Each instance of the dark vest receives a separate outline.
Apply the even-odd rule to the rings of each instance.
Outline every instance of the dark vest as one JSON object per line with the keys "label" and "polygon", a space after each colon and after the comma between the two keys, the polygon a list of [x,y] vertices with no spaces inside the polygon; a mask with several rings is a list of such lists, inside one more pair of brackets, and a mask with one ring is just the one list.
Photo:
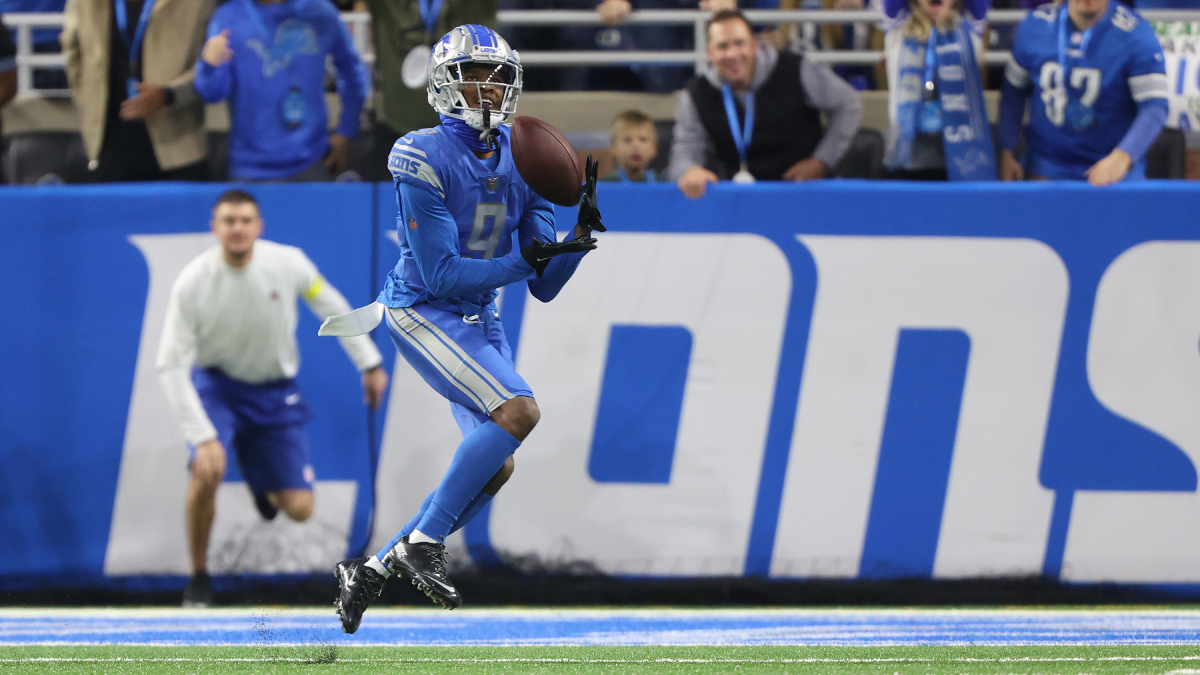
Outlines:
{"label": "dark vest", "polygon": [[[799,161],[810,157],[824,134],[819,112],[806,103],[800,84],[800,55],[781,51],[776,66],[766,82],[756,92],[754,128],[748,152],[749,171],[759,180],[780,180],[785,171]],[[740,161],[726,115],[721,90],[715,87],[702,75],[695,75],[686,87],[693,100],[700,119],[715,149],[717,161],[716,174],[727,180],[739,169]],[[738,116],[738,128],[742,127],[745,113],[744,106],[735,100]]]}

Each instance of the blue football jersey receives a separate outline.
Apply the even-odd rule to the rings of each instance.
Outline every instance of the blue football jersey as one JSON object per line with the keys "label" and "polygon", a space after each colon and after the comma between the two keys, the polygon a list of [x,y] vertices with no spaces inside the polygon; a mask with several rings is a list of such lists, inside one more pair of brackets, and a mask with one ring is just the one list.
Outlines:
{"label": "blue football jersey", "polygon": [[512,244],[513,233],[518,231],[520,244],[525,245],[535,236],[544,241],[555,241],[553,206],[537,194],[522,180],[511,159],[509,127],[501,127],[498,162],[479,160],[461,140],[443,126],[411,132],[396,142],[388,160],[397,192],[399,261],[390,273],[379,300],[390,307],[407,307],[420,302],[448,301],[451,307],[487,307],[496,297],[498,287],[532,276],[533,272]]}
{"label": "blue football jersey", "polygon": [[[1005,74],[1008,82],[1019,89],[1032,88],[1027,143],[1026,169],[1033,174],[1056,179],[1083,179],[1085,171],[1114,150],[1130,128],[1141,106],[1167,106],[1168,87],[1162,50],[1152,27],[1132,10],[1114,0],[1109,0],[1107,14],[1088,31],[1079,32],[1065,13],[1065,3],[1048,4],[1031,11],[1017,28],[1012,57]],[[1061,21],[1066,21],[1063,59],[1067,73],[1060,62],[1059,35]],[[1144,176],[1144,158],[1129,171],[1132,178]]]}

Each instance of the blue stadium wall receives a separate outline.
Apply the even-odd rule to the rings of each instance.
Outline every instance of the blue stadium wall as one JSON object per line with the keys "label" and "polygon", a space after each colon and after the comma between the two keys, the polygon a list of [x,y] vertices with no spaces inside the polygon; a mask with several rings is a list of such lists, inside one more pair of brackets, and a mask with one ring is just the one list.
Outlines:
{"label": "blue stadium wall", "polygon": [[[1200,584],[1200,499],[1195,468],[1200,446],[1200,187],[1149,182],[1106,189],[1046,184],[958,187],[829,181],[811,185],[716,186],[703,200],[687,201],[671,186],[601,186],[601,204],[610,232],[553,304],[531,300],[520,285],[504,289],[500,311],[521,370],[538,396],[543,422],[516,456],[517,472],[489,510],[450,542],[480,562],[530,555],[547,564],[586,562],[609,574],[656,577],[756,575],[780,578],[968,578],[1042,574],[1080,583]],[[167,293],[182,264],[208,246],[207,210],[223,186],[119,186],[0,190],[0,271],[5,327],[0,340],[0,587],[57,579],[146,584],[187,573],[182,519],[187,453],[152,370]],[[218,572],[267,575],[326,571],[330,562],[388,540],[437,482],[459,438],[447,405],[424,386],[377,331],[393,379],[388,401],[376,416],[366,413],[356,373],[334,339],[316,337],[317,321],[302,309],[300,383],[316,413],[310,428],[318,507],[309,523],[260,522],[234,464],[221,489],[210,557]],[[301,247],[355,306],[370,302],[396,257],[394,199],[387,185],[257,186],[269,239]]]}

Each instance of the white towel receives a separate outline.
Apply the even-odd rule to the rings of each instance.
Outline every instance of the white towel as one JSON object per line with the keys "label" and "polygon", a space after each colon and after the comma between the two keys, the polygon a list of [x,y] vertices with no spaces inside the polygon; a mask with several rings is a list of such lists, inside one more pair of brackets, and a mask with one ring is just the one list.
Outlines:
{"label": "white towel", "polygon": [[386,307],[377,301],[364,307],[356,309],[348,313],[329,317],[324,320],[318,332],[319,336],[328,336],[347,337],[367,334],[382,322]]}

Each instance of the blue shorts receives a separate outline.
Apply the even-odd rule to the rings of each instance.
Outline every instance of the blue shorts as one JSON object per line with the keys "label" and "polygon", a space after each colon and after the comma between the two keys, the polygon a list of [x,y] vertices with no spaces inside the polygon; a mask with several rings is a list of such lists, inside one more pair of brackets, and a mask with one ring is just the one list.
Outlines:
{"label": "blue shorts", "polygon": [[308,442],[305,426],[311,417],[311,413],[294,379],[258,385],[244,383],[231,378],[216,368],[198,369],[193,370],[192,378],[205,411],[217,431],[219,441],[235,457],[242,474],[252,493],[259,494],[287,489],[312,489],[315,476],[310,463]]}
{"label": "blue shorts", "polygon": [[512,354],[501,325],[494,312],[488,310],[473,318],[421,303],[413,307],[387,309],[385,318],[394,343],[401,354],[432,388],[451,402],[455,417],[464,435],[487,420],[493,411],[507,401],[518,396],[533,397],[528,384],[515,372]]}

